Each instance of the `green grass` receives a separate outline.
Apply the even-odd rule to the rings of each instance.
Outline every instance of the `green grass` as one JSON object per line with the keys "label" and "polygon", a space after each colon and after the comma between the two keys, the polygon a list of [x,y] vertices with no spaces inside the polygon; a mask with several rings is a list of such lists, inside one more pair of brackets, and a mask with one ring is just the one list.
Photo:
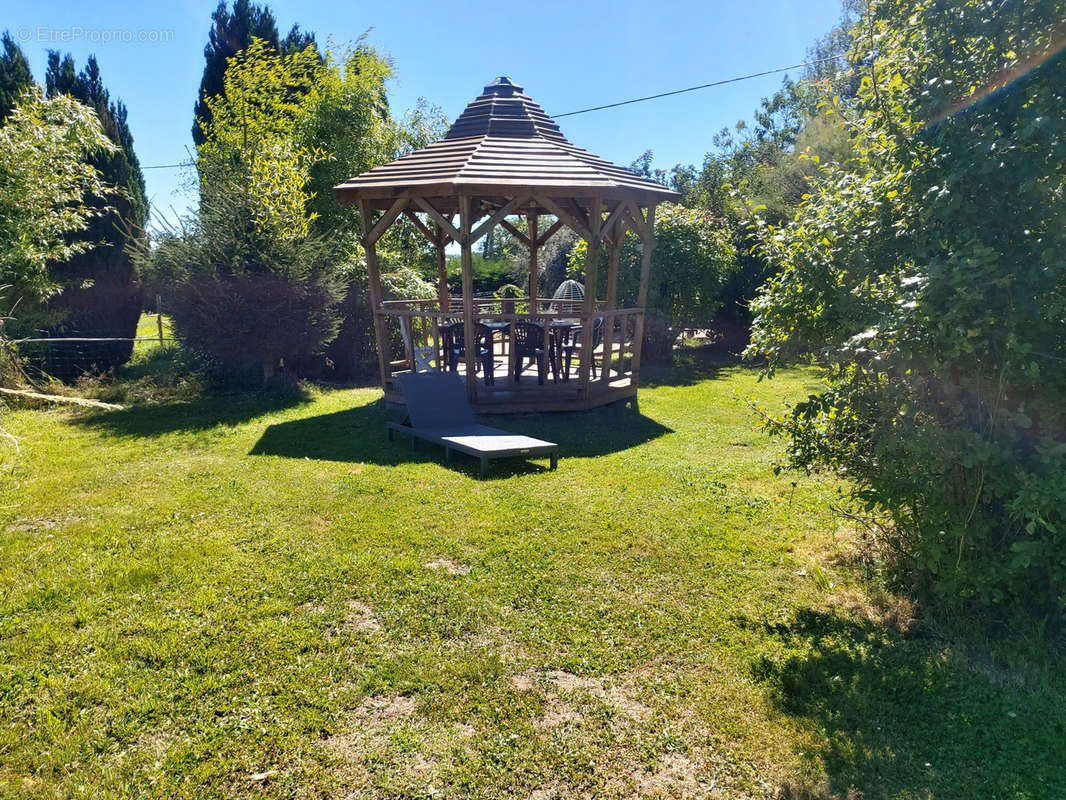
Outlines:
{"label": "green grass", "polygon": [[8,412],[3,425],[20,439],[19,454],[4,445],[0,489],[0,797],[682,797],[1046,798],[1066,795],[1063,669],[1051,659],[939,633],[851,565],[856,536],[829,511],[839,488],[830,480],[773,474],[782,445],[764,436],[738,395],[775,407],[812,389],[811,375],[793,370],[759,383],[755,372],[694,354],[678,369],[648,374],[638,413],[625,409],[499,419],[500,425],[560,442],[562,459],[555,473],[538,464],[497,462],[488,481],[477,481],[474,461],[444,466],[439,451],[386,441],[380,391],[367,389],[175,399],[99,413],[56,408]]}
{"label": "green grass", "polygon": [[[136,333],[136,337],[140,338],[149,337],[156,337],[159,333],[159,317],[154,314],[143,313],[138,322]],[[169,317],[162,314],[162,327],[164,340],[173,336],[172,325]]]}
{"label": "green grass", "polygon": [[180,349],[173,337],[172,323],[168,316],[162,315],[164,341],[157,341],[159,318],[153,314],[141,314],[136,334],[140,340],[135,342],[131,359],[114,374],[109,373],[102,376],[84,376],[72,387],[53,380],[48,389],[59,394],[72,393],[114,403],[124,404],[172,402],[199,398],[204,390],[202,377],[192,358]]}

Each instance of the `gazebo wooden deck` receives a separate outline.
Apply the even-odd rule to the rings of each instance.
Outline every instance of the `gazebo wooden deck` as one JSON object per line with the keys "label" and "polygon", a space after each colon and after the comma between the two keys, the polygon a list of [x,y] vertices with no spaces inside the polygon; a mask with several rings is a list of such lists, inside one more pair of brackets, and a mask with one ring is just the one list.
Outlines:
{"label": "gazebo wooden deck", "polygon": [[[441,141],[361,174],[334,188],[339,202],[358,205],[361,214],[382,386],[389,401],[402,402],[393,371],[454,368],[465,376],[470,400],[482,412],[580,410],[636,396],[639,380],[644,314],[654,238],[655,206],[679,198],[673,191],[572,145],[542,108],[506,77],[496,79],[465,109]],[[436,300],[383,300],[375,243],[402,214],[436,247],[439,286]],[[511,301],[474,298],[472,262],[473,245],[498,224],[529,248],[529,296]],[[577,306],[538,297],[537,251],[564,225],[588,242],[584,301]],[[514,381],[515,328],[527,321],[543,326],[546,349],[559,350],[560,338],[570,331],[569,349],[577,353],[577,375],[569,380],[548,378],[542,385],[531,372]],[[640,284],[635,307],[618,308],[618,261],[625,230],[636,232],[643,242]],[[450,342],[478,343],[487,322],[504,337],[489,344],[494,375],[490,378],[476,346],[466,347],[462,364],[449,364]],[[461,246],[462,299],[449,297],[445,249],[451,241]],[[390,350],[397,325],[404,341],[404,358],[393,360]],[[606,286],[600,298],[598,270],[601,248],[607,249]],[[526,217],[526,232],[507,218]]]}

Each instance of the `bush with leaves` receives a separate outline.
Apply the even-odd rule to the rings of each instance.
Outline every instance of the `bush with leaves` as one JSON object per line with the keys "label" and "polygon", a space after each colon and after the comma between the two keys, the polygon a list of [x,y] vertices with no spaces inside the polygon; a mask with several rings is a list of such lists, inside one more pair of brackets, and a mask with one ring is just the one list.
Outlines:
{"label": "bush with leaves", "polygon": [[1054,48],[1066,10],[1061,0],[1015,4],[1012,11],[974,0],[953,4],[877,0],[854,32],[851,60],[862,79],[854,102],[826,101],[848,126],[855,155],[847,164],[824,166],[794,219],[783,227],[762,226],[763,255],[779,270],[757,302],[751,353],[766,357],[771,368],[799,357],[811,357],[824,369],[825,387],[771,425],[790,436],[790,462],[798,468],[829,468],[848,478],[853,498],[866,515],[897,576],[924,596],[955,607],[1024,609],[1041,617],[1060,617],[1066,608],[1066,395],[1066,181],[1066,120],[1063,116],[1066,57]]}
{"label": "bush with leaves", "polygon": [[[341,51],[330,48],[307,105],[307,114],[299,134],[301,142],[328,155],[311,164],[309,188],[312,193],[313,231],[339,239],[344,249],[346,294],[341,307],[342,323],[336,338],[330,343],[324,357],[332,376],[342,378],[364,377],[377,369],[376,349],[365,261],[358,239],[362,223],[355,207],[338,204],[331,187],[351,177],[437,139],[443,132],[446,122],[439,111],[421,100],[402,122],[392,118],[386,96],[386,83],[394,74],[387,58],[362,41],[354,47]],[[402,219],[390,227],[378,242],[379,260],[384,273],[409,266],[424,276],[436,272],[436,258],[422,234],[410,223]]]}
{"label": "bush with leaves", "polygon": [[[647,315],[643,353],[647,360],[669,359],[674,345],[684,329],[711,325],[722,305],[722,291],[737,265],[736,252],[729,229],[723,222],[704,211],[666,203],[658,208],[655,223],[655,245],[648,284]],[[634,233],[627,232],[619,256],[618,307],[635,306],[640,285],[642,241]],[[584,274],[588,244],[582,240],[572,250],[569,263],[572,274]],[[599,272],[605,276],[607,260],[606,247],[601,247]]]}
{"label": "bush with leaves", "polygon": [[311,354],[318,353],[337,332],[343,285],[335,267],[338,256],[336,243],[320,236],[283,236],[272,226],[262,225],[255,200],[242,185],[215,186],[203,196],[199,214],[161,238],[154,250],[141,252],[142,264],[168,287],[167,305],[176,334],[188,348],[202,356],[225,381],[236,383],[268,382],[281,368],[292,377]]}
{"label": "bush with leaves", "polygon": [[90,199],[114,196],[114,189],[106,184],[91,160],[97,153],[112,153],[116,149],[105,133],[94,111],[66,95],[46,98],[40,88],[34,85],[24,93],[0,130],[0,283],[11,286],[6,295],[11,305],[17,307],[16,320],[7,324],[9,332],[28,334],[55,320],[40,305],[62,288],[51,268],[92,247],[93,242],[72,235],[86,229],[93,216],[107,212],[108,206],[90,205]]}
{"label": "bush with leaves", "polygon": [[[94,56],[90,56],[83,70],[77,72],[71,55],[61,58],[58,51],[50,51],[45,81],[47,96],[68,95],[94,109],[115,150],[97,154],[92,161],[105,181],[121,191],[110,198],[89,198],[86,202],[100,210],[107,204],[111,210],[93,216],[87,228],[77,236],[93,244],[89,249],[60,264],[51,265],[52,274],[63,289],[48,300],[47,307],[59,320],[47,330],[49,336],[132,339],[135,335],[142,308],[142,288],[129,253],[136,246],[128,239],[142,235],[147,215],[144,178],[134,149],[125,104],[111,99]],[[70,380],[84,374],[104,372],[129,360],[133,352],[133,341],[94,342],[88,347],[79,343],[51,344],[47,350],[46,370],[55,377]]]}
{"label": "bush with leaves", "polygon": [[197,214],[164,237],[155,251],[143,255],[153,272],[169,287],[167,301],[176,332],[186,345],[218,367],[220,376],[236,382],[267,381],[282,367],[292,377],[337,333],[342,286],[338,264],[344,260],[340,240],[313,232],[314,215],[307,210],[315,195],[310,187],[310,167],[326,153],[301,141],[301,131],[323,66],[314,47],[280,56],[263,41],[253,38],[251,46],[229,60],[224,77],[224,94],[206,99],[211,119],[203,124],[204,142],[199,149],[200,205]]}
{"label": "bush with leaves", "polygon": [[[568,277],[570,259],[573,250],[579,240],[576,234],[568,228],[564,227],[554,233],[544,245],[539,255],[538,262],[540,274],[538,277],[541,296],[551,297],[558,288]],[[528,259],[524,267],[528,273]]]}

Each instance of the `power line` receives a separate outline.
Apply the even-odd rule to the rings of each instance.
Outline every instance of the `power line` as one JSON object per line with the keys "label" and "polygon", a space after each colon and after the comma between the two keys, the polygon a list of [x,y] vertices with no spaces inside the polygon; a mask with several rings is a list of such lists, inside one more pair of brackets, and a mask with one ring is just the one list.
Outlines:
{"label": "power line", "polygon": [[[787,66],[717,81],[691,87],[583,109],[554,115],[553,118],[560,118],[642,102],[747,80],[803,67],[811,66],[822,63],[839,60],[839,56],[832,56]],[[141,170],[152,169],[165,169],[185,167],[191,165],[187,162],[174,164],[142,166]]]}
{"label": "power line", "polygon": [[556,119],[564,117],[622,106],[689,92],[742,81],[826,62],[839,60],[839,56],[833,56],[800,63],[789,66],[772,69],[750,74],[717,81],[691,87],[613,103],[554,115]]}

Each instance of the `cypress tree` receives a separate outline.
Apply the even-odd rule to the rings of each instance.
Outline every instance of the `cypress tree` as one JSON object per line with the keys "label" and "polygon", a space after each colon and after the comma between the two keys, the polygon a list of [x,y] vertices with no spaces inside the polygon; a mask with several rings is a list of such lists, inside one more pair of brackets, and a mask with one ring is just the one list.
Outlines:
{"label": "cypress tree", "polygon": [[[114,211],[91,219],[88,229],[77,235],[100,244],[64,263],[53,265],[53,276],[65,288],[48,302],[49,309],[60,313],[61,321],[52,333],[60,335],[131,338],[135,335],[142,304],[142,293],[138,276],[128,251],[131,237],[143,235],[148,212],[144,179],[133,145],[126,106],[120,101],[113,101],[103,82],[97,59],[90,54],[84,69],[78,72],[70,55],[61,58],[58,51],[49,51],[45,85],[47,95],[67,94],[95,110],[107,136],[120,148],[113,153],[96,155],[92,162],[106,182],[122,190],[122,195],[89,200],[100,209],[109,204]],[[51,371],[59,377],[68,378],[86,370],[111,368],[128,360],[132,352],[132,342],[117,342],[89,347],[65,345],[68,350],[55,358]]]}
{"label": "cypress tree", "polygon": [[4,120],[14,107],[21,93],[33,83],[32,76],[27,59],[8,31],[5,31],[0,42],[0,101],[0,124]]}
{"label": "cypress tree", "polygon": [[194,112],[192,131],[194,143],[199,147],[205,140],[200,124],[210,122],[211,114],[206,99],[224,94],[224,76],[227,59],[249,46],[253,37],[264,40],[275,50],[284,54],[304,49],[308,44],[315,44],[315,34],[299,30],[299,25],[294,25],[284,39],[280,39],[275,18],[268,5],[261,6],[246,0],[234,0],[232,13],[228,8],[227,3],[222,0],[212,15],[213,24],[204,50],[205,64]]}

